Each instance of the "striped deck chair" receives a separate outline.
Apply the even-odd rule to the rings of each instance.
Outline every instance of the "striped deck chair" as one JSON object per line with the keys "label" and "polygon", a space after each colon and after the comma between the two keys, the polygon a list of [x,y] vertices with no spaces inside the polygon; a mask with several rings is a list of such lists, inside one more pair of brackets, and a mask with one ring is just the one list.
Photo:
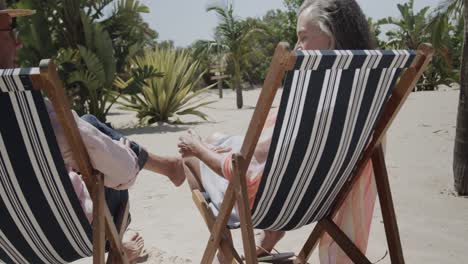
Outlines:
{"label": "striped deck chair", "polygon": [[[54,65],[45,59],[39,68],[23,69],[0,69],[0,114],[2,122],[0,130],[0,260],[9,263],[68,263],[84,257],[93,256],[93,263],[105,263],[105,252],[106,234],[110,241],[111,252],[107,263],[129,263],[121,244],[122,236],[128,217],[128,204],[122,205],[117,228],[105,202],[103,180],[103,175],[93,170],[63,89]],[[64,164],[44,102],[41,90],[47,93],[56,111],[60,123],[73,150],[73,154],[93,200],[93,225],[89,224],[76,195]]]}
{"label": "striped deck chair", "polygon": [[[300,51],[288,52],[286,44],[279,44],[276,51],[240,152],[234,155],[233,161],[234,175],[228,186],[218,216],[214,218],[203,195],[197,190],[193,190],[193,198],[211,232],[210,237],[201,263],[211,263],[219,247],[229,261],[244,262],[234,250],[227,222],[233,206],[237,203],[246,263],[257,263],[253,228],[269,230],[292,230],[316,222],[315,228],[295,260],[295,263],[306,263],[322,234],[326,231],[355,263],[371,263],[332,220],[369,160],[373,161],[378,192],[384,220],[386,234],[392,263],[404,263],[402,251],[381,144],[381,140],[404,102],[432,58],[433,51],[430,45],[423,45],[416,51],[347,50],[343,51]],[[278,88],[284,78],[284,87],[269,153],[253,209],[249,209],[246,188],[245,174]]]}

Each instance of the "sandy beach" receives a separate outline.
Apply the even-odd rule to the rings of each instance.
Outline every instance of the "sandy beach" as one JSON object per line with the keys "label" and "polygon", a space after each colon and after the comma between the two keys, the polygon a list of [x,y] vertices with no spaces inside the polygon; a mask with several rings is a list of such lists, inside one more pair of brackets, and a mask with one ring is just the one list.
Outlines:
{"label": "sandy beach", "polygon": [[[387,154],[387,162],[394,201],[406,263],[449,264],[468,263],[468,199],[453,196],[452,155],[455,132],[455,122],[459,91],[449,89],[444,91],[412,93],[388,133]],[[208,238],[207,229],[192,201],[191,195],[187,183],[176,189],[165,176],[142,171],[135,185],[130,189],[132,221],[130,228],[139,232],[144,236],[146,248],[150,254],[147,263],[199,263]],[[115,107],[108,119],[118,130],[156,154],[177,155],[177,139],[190,128],[195,129],[202,137],[216,131],[232,134],[244,134],[246,130],[255,106],[260,90],[256,89],[244,92],[245,108],[237,111],[235,104],[235,93],[226,89],[224,99],[219,100],[215,90],[208,95],[208,99],[217,101],[202,110],[210,116],[210,122],[200,122],[195,118],[182,117],[190,124],[180,125],[156,124],[149,127],[135,127],[137,120],[133,113],[121,110]],[[379,263],[390,263],[387,248],[380,208],[377,202],[372,225],[367,255],[373,263],[384,257]],[[288,233],[278,246],[278,250],[298,252],[313,227],[313,225]],[[235,242],[238,249],[242,248],[239,231],[234,231]],[[88,258],[77,263],[92,263]],[[316,256],[309,263],[319,263]]]}

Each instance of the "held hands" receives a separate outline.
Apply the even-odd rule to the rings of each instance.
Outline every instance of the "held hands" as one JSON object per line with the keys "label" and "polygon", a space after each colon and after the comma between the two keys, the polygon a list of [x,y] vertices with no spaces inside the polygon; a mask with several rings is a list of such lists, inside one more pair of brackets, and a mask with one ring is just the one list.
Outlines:
{"label": "held hands", "polygon": [[178,145],[179,153],[184,157],[198,157],[202,151],[212,151],[219,154],[229,152],[232,150],[230,147],[216,146],[209,145],[204,143],[199,135],[193,130],[189,130],[187,134],[180,137]]}
{"label": "held hands", "polygon": [[184,158],[187,157],[197,157],[200,152],[202,151],[203,145],[202,140],[201,142],[201,137],[196,134],[193,130],[189,130],[187,134],[180,137],[179,138],[178,149],[179,147],[179,152]]}

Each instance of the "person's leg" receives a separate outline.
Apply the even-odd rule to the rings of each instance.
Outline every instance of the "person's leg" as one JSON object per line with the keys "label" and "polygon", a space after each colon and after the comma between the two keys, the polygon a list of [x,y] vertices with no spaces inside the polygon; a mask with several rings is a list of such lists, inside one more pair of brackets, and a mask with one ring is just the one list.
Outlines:
{"label": "person's leg", "polygon": [[[118,141],[122,138],[126,138],[124,136],[110,127],[98,120],[95,116],[87,114],[82,116],[80,118],[93,126],[99,130],[99,131],[108,136],[114,140]],[[144,168],[145,163],[148,159],[148,152],[138,144],[136,142],[129,140],[130,144],[130,147],[134,153],[135,153],[138,158],[138,164],[140,169]]]}
{"label": "person's leg", "polygon": [[147,254],[145,254],[144,247],[144,240],[143,238],[138,232],[127,230],[124,234],[122,242],[123,248],[126,254],[129,261],[130,262],[141,259],[147,257]]}
{"label": "person's leg", "polygon": [[[131,261],[135,260],[140,257],[143,251],[144,247],[144,240],[142,236],[137,232],[127,230],[124,234],[122,244],[125,251],[129,260]],[[106,203],[113,218],[113,222],[117,224],[117,218],[119,215],[121,208],[121,206],[127,202],[129,198],[128,190],[117,190],[109,188],[105,188],[105,193]],[[129,215],[129,222],[131,221],[131,217]]]}
{"label": "person's leg", "polygon": [[179,157],[161,156],[152,153],[148,153],[148,159],[143,168],[163,175],[167,176],[174,185],[178,186],[182,185],[186,178],[186,172],[183,159]]}
{"label": "person's leg", "polygon": [[[124,249],[128,259],[130,262],[138,258],[142,257],[145,244],[143,237],[137,232],[126,230],[123,237],[122,242],[123,249]],[[106,201],[107,205],[115,223],[117,223],[117,218],[120,212],[121,206],[127,202],[129,198],[128,190],[117,190],[109,188],[105,188],[105,193]],[[131,218],[129,214],[128,223],[124,224],[127,225],[131,222]]]}
{"label": "person's leg", "polygon": [[129,194],[128,190],[117,190],[110,188],[105,187],[105,195],[106,203],[112,216],[115,224],[118,216],[122,205],[129,200]]}
{"label": "person's leg", "polygon": [[[166,176],[172,181],[175,186],[180,186],[184,182],[185,178],[185,173],[182,159],[177,157],[173,157],[161,156],[151,153],[150,153],[138,144],[136,142],[130,141],[130,147],[135,154],[138,158],[138,164],[140,169],[144,169],[152,171]],[[97,128],[97,129],[111,138],[115,140],[120,140],[121,138],[125,138],[124,136],[100,121],[93,115],[84,115],[80,118],[82,119]]]}
{"label": "person's leg", "polygon": [[93,126],[103,133],[115,140],[118,140],[124,136],[110,127],[98,120],[94,115],[86,114],[80,117],[80,118]]}
{"label": "person's leg", "polygon": [[[113,218],[113,222],[117,224],[117,218],[124,203],[128,201],[129,197],[128,190],[117,190],[105,187],[105,193],[106,203]],[[144,246],[144,241],[141,235],[136,232],[128,232],[128,229],[124,234],[122,244],[127,256],[130,261],[136,260],[142,253]],[[81,118],[95,127],[100,131],[115,140],[119,140],[124,136],[114,130],[98,120],[94,115],[83,115]],[[139,165],[143,166],[147,159],[147,153],[139,145],[134,142],[130,141],[130,147],[139,159]],[[130,214],[128,221],[131,222]],[[125,223],[126,226],[129,223]]]}
{"label": "person's leg", "polygon": [[189,158],[185,158],[184,160],[186,171],[186,177],[191,190],[199,190],[204,193],[204,190],[201,179],[200,168],[200,161],[196,158],[191,157]]}

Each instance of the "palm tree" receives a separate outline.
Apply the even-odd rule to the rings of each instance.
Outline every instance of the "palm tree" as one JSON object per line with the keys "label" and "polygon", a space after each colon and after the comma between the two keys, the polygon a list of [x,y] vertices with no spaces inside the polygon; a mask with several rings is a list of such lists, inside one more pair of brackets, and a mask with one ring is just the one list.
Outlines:
{"label": "palm tree", "polygon": [[456,192],[460,195],[468,195],[468,97],[468,42],[468,0],[447,0],[438,8],[438,17],[444,18],[444,16],[453,17],[464,17],[464,41],[462,51],[460,75],[460,92],[458,110],[455,141],[453,165],[454,181],[454,185]]}
{"label": "palm tree", "polygon": [[[224,76],[224,69],[226,68],[228,57],[226,52],[227,48],[221,44],[215,41],[205,40],[197,40],[190,46],[191,54],[192,58],[196,58],[196,59],[200,64],[200,69],[204,70],[203,79],[205,84],[210,84],[214,83],[213,76],[211,71],[206,71],[206,69],[211,69],[213,65],[217,65],[220,67],[219,71],[223,71],[222,73]],[[223,97],[223,79],[217,80],[219,94],[219,98],[222,99]]]}
{"label": "palm tree", "polygon": [[233,84],[236,91],[237,106],[239,109],[243,107],[243,100],[241,82],[241,63],[243,56],[247,53],[245,48],[246,42],[250,35],[256,32],[262,31],[259,26],[234,17],[232,4],[230,4],[226,7],[214,6],[207,8],[207,12],[213,11],[217,13],[221,19],[221,20],[216,29],[218,39],[217,41],[218,45],[224,47],[229,57],[229,61],[233,63]]}
{"label": "palm tree", "polygon": [[429,10],[429,6],[422,9],[417,13],[414,12],[414,0],[411,0],[407,3],[397,5],[401,16],[401,18],[397,19],[390,17],[382,19],[377,22],[377,26],[390,24],[396,26],[398,29],[389,31],[386,34],[388,38],[387,46],[393,48],[402,48],[417,49],[421,43],[427,40],[427,35],[426,28],[428,23],[427,18],[427,14]]}

